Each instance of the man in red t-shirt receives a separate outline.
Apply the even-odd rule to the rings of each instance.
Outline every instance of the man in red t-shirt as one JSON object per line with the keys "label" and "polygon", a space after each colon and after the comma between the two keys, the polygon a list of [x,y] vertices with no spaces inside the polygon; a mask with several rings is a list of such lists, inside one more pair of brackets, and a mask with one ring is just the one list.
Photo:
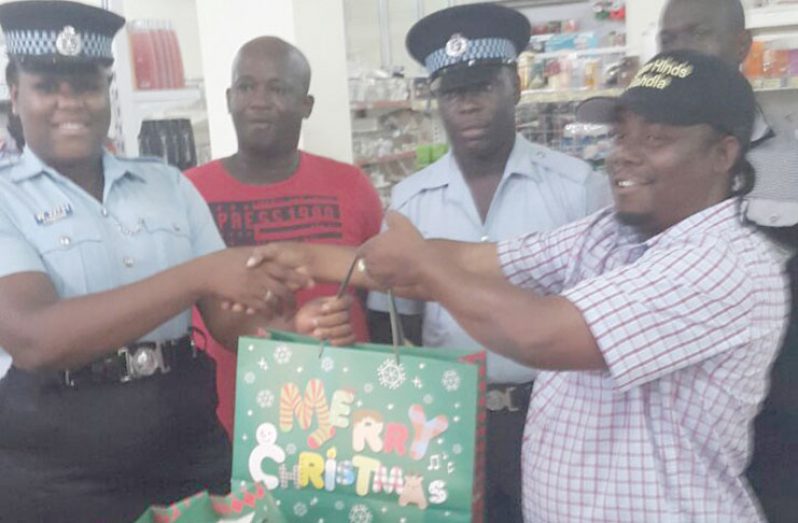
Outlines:
{"label": "man in red t-shirt", "polygon": [[[208,203],[227,246],[255,245],[273,241],[294,240],[357,246],[379,232],[382,216],[382,207],[377,193],[364,173],[353,166],[297,150],[302,121],[311,114],[314,99],[308,93],[310,81],[310,67],[304,55],[295,47],[275,37],[260,37],[248,42],[239,51],[233,63],[232,84],[226,91],[228,108],[236,131],[238,151],[231,156],[197,167],[186,172]],[[236,355],[210,340],[208,350],[217,362],[218,414],[227,431],[232,434],[235,386]],[[270,326],[307,331],[336,343],[351,343],[351,331],[359,341],[366,341],[368,336],[362,300],[356,297],[350,313],[350,323],[324,330],[294,324],[293,317]],[[335,295],[337,288],[328,284],[297,292],[297,304],[300,308],[316,298]],[[301,316],[312,323],[313,317],[308,305]],[[204,329],[199,320],[195,314],[196,324]]]}

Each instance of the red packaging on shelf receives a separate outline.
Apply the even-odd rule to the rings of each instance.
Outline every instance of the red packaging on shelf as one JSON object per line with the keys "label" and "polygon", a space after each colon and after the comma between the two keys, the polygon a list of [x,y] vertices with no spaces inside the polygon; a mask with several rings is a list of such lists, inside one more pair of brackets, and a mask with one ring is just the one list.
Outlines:
{"label": "red packaging on shelf", "polygon": [[167,22],[165,35],[166,46],[168,50],[170,75],[172,82],[171,88],[185,88],[185,76],[182,56],[176,31],[172,26],[171,22]]}
{"label": "red packaging on shelf", "polygon": [[142,90],[157,89],[157,58],[153,40],[150,33],[147,28],[146,24],[142,21],[131,21],[128,28],[134,73],[136,89]]}

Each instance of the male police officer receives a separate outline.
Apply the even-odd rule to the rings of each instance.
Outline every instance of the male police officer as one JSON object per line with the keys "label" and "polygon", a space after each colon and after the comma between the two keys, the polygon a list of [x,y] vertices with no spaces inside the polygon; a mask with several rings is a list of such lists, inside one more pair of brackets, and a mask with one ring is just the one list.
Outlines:
{"label": "male police officer", "polygon": [[[451,151],[440,160],[394,187],[390,206],[410,218],[426,237],[485,242],[503,240],[531,230],[546,231],[582,217],[600,207],[604,180],[592,172],[587,163],[527,141],[515,132],[515,107],[521,97],[515,59],[528,43],[530,26],[525,16],[514,10],[491,4],[472,4],[437,11],[417,22],[409,31],[406,42],[410,54],[428,70],[432,90],[451,145]],[[488,521],[514,522],[522,520],[520,504],[520,461],[522,432],[535,372],[488,350],[487,368],[488,392],[487,479],[486,504]],[[480,347],[439,303],[399,300],[408,334],[422,330],[423,346]],[[386,311],[385,296],[371,294],[369,308]]]}

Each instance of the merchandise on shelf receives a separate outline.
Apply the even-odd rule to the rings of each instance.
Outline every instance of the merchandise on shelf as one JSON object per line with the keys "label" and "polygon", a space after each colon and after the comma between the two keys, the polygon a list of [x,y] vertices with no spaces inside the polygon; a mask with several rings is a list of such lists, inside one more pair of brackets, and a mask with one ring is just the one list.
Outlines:
{"label": "merchandise on shelf", "polygon": [[563,130],[563,137],[559,150],[573,156],[578,157],[590,163],[595,167],[602,167],[612,146],[613,140],[611,126],[605,125],[578,123],[566,124]]}
{"label": "merchandise on shelf", "polygon": [[420,157],[422,165],[442,149],[439,145],[428,150],[424,146],[435,142],[435,123],[433,114],[429,111],[430,99],[425,80],[403,78],[381,71],[359,73],[349,81],[350,99],[352,111],[352,141],[354,162],[368,174],[386,204],[389,199],[391,190],[394,185],[417,170]]}
{"label": "merchandise on shelf", "polygon": [[798,37],[783,37],[770,39],[754,39],[748,56],[743,65],[743,72],[755,88],[775,88],[798,87]]}
{"label": "merchandise on shelf", "polygon": [[575,33],[562,33],[543,35],[532,35],[528,49],[519,58],[519,73],[522,89],[574,90],[585,89],[595,89],[618,85],[619,80],[614,73],[618,68],[624,67],[625,49],[625,34],[612,32],[601,42],[593,31]]}
{"label": "merchandise on shelf", "polygon": [[361,103],[391,101],[408,101],[410,98],[410,92],[407,79],[402,77],[396,77],[384,72],[379,71],[368,74],[362,74],[355,77],[350,77],[349,82],[349,96],[351,104]]}
{"label": "merchandise on shelf", "polygon": [[193,130],[190,119],[168,119],[164,120],[146,120],[142,122],[141,128],[138,138],[140,155],[159,157],[182,171],[197,165],[197,157]]}
{"label": "merchandise on shelf", "polygon": [[530,141],[560,150],[563,143],[563,131],[566,126],[574,121],[575,109],[578,102],[569,100],[562,102],[550,102],[523,104],[517,105],[516,112],[517,130]]}
{"label": "merchandise on shelf", "polygon": [[176,33],[170,21],[150,20],[134,20],[127,23],[133,64],[133,70],[136,89],[142,90],[157,89],[177,89],[185,87],[184,71],[182,57]]}

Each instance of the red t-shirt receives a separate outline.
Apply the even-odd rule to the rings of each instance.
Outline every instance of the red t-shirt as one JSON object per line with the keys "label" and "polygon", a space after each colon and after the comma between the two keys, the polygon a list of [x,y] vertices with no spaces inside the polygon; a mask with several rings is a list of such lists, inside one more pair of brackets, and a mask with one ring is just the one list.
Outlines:
{"label": "red t-shirt", "polygon": [[[260,185],[245,184],[233,177],[218,159],[185,172],[195,185],[207,202],[223,238],[228,246],[257,245],[272,241],[287,240],[358,246],[379,232],[382,218],[382,207],[378,194],[365,174],[354,166],[302,152],[297,170],[290,178],[280,182]],[[217,414],[228,432],[232,435],[235,395],[236,356],[209,338],[207,351],[216,360],[219,403]],[[357,299],[351,315],[354,330],[359,340],[364,341],[368,338],[364,307]],[[336,295],[337,285],[317,285],[312,289],[296,293],[299,306],[317,297]],[[207,332],[196,309],[193,324]]]}

